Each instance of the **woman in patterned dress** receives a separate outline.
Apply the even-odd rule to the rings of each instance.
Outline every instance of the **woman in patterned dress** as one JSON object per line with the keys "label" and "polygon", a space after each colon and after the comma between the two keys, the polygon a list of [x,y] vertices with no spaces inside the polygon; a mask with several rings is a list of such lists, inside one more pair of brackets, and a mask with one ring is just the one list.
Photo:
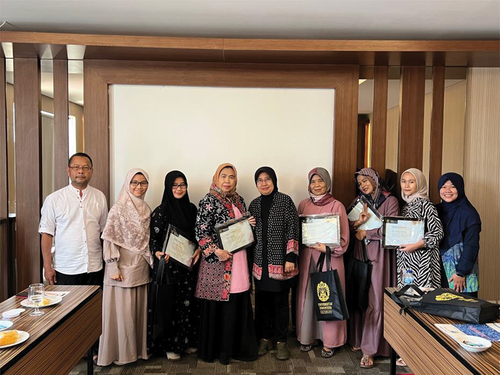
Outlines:
{"label": "woman in patterned dress", "polygon": [[[155,346],[164,353],[169,360],[174,361],[179,360],[182,354],[196,353],[199,319],[199,309],[198,302],[194,295],[196,285],[197,273],[196,266],[189,270],[175,261],[169,259],[169,255],[164,255],[162,251],[169,225],[173,225],[194,241],[194,231],[197,209],[190,201],[187,189],[188,185],[186,177],[181,171],[171,171],[165,176],[164,191],[161,204],[152,212],[151,221],[150,248],[156,260],[156,265],[161,258],[165,256],[165,265],[163,277],[163,287],[158,289],[158,294],[153,302],[154,307],[154,326]],[[197,262],[200,252],[199,247],[191,259],[194,266]]]}
{"label": "woman in patterned dress", "polygon": [[446,286],[458,292],[476,297],[479,289],[479,270],[478,266],[479,234],[481,230],[481,220],[477,211],[467,198],[465,194],[463,177],[458,174],[454,173],[446,173],[438,180],[438,188],[442,201],[437,207],[444,229],[444,237],[440,244],[441,254],[446,275]]}
{"label": "woman in patterned dress", "polygon": [[289,280],[298,274],[297,262],[299,229],[297,211],[293,202],[289,196],[278,191],[276,172],[271,167],[261,167],[256,171],[254,178],[257,188],[261,195],[252,201],[249,207],[249,211],[256,220],[256,242],[253,253],[253,266],[252,271],[255,281],[255,317],[259,333],[260,341],[258,355],[264,355],[272,346],[272,339],[275,338],[277,342],[277,350],[276,357],[281,360],[289,359],[289,353],[286,345],[289,320]]}
{"label": "woman in patterned dress", "polygon": [[[198,345],[198,357],[204,361],[211,362],[218,358],[221,364],[228,364],[232,358],[239,360],[249,361],[257,359],[257,344],[250,295],[250,265],[246,249],[231,253],[223,249],[215,226],[226,222],[231,219],[238,218],[246,214],[246,207],[243,198],[236,193],[237,175],[236,168],[228,162],[219,166],[213,178],[209,193],[200,202],[196,220],[195,233],[202,252],[197,286],[195,295],[200,299],[200,325]],[[251,218],[251,223],[255,224],[255,219]]]}
{"label": "woman in patterned dress", "polygon": [[443,228],[435,206],[429,201],[427,193],[427,183],[425,177],[421,171],[415,168],[411,168],[402,173],[400,181],[402,198],[406,203],[401,212],[404,217],[421,220],[425,220],[425,231],[424,238],[416,243],[401,245],[397,252],[397,263],[398,287],[403,287],[403,273],[407,270],[411,270],[415,278],[414,284],[420,287],[440,287],[441,281],[441,268],[439,244],[443,236]]}
{"label": "woman in patterned dress", "polygon": [[[316,271],[316,266],[320,253],[326,253],[326,244],[319,243],[309,247],[303,246],[299,254],[299,278],[297,290],[297,337],[301,345],[300,351],[308,352],[321,341],[323,346],[321,356],[328,359],[334,355],[335,348],[343,346],[346,342],[347,336],[347,328],[346,321],[317,321],[313,309],[313,298],[310,283],[310,274]],[[298,209],[299,215],[309,215],[333,213],[340,216],[340,246],[331,248],[331,267],[337,270],[345,296],[345,277],[343,255],[347,249],[349,242],[349,225],[345,208],[341,202],[337,200],[330,194],[331,184],[330,175],[326,169],[318,167],[311,170],[308,175],[308,187],[309,197],[301,202]],[[323,269],[326,270],[326,261]]]}

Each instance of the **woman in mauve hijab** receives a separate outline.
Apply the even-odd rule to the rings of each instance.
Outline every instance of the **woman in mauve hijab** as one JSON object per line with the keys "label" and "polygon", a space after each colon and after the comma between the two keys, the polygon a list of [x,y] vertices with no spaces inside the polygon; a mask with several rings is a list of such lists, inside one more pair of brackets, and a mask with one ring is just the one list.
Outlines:
{"label": "woman in mauve hijab", "polygon": [[[321,341],[323,347],[321,353],[322,358],[329,358],[333,356],[335,349],[344,345],[347,338],[347,328],[346,321],[317,321],[313,309],[313,298],[310,283],[310,274],[316,271],[316,265],[320,254],[326,252],[326,244],[319,243],[311,247],[302,246],[299,255],[299,280],[297,290],[297,336],[301,346],[300,351],[308,352]],[[334,198],[331,194],[331,179],[327,169],[318,167],[311,170],[308,175],[308,186],[309,198],[303,200],[300,204],[298,210],[299,215],[328,214],[326,213],[339,214],[340,220],[340,232],[341,242],[340,246],[331,249],[331,268],[337,270],[345,294],[345,277],[343,255],[347,249],[349,242],[349,225],[345,208],[342,203]],[[326,270],[326,261],[323,269]]]}
{"label": "woman in mauve hijab", "polygon": [[235,167],[228,163],[220,165],[215,172],[209,192],[199,203],[195,229],[196,238],[201,249],[201,259],[195,296],[200,299],[200,328],[198,344],[198,357],[204,361],[211,362],[217,359],[223,364],[229,364],[232,358],[245,361],[255,360],[257,356],[257,345],[250,294],[250,263],[246,249],[231,253],[223,249],[215,226],[226,222],[231,219],[239,218],[247,213],[246,205],[242,197],[236,192],[237,178],[237,172]]}
{"label": "woman in mauve hijab", "polygon": [[150,281],[150,269],[153,264],[153,258],[149,248],[149,233],[151,209],[144,200],[149,184],[148,174],[143,169],[135,168],[129,171],[116,201],[108,215],[107,222],[102,235],[104,241],[103,252],[105,267],[102,309],[102,334],[100,339],[97,363],[100,367],[112,364],[121,365],[134,362],[140,359],[148,360],[147,345],[147,327],[148,285]]}
{"label": "woman in mauve hijab", "polygon": [[456,173],[446,173],[438,180],[438,186],[441,202],[436,206],[444,229],[444,236],[440,244],[441,254],[447,281],[445,286],[451,288],[460,293],[477,297],[479,286],[479,270],[478,263],[479,241],[479,234],[481,230],[481,221],[478,213],[465,194],[463,177]]}
{"label": "woman in mauve hijab", "polygon": [[[384,288],[396,285],[395,260],[394,250],[382,248],[382,228],[367,230],[358,229],[368,220],[370,215],[365,206],[365,210],[356,221],[350,222],[351,230],[355,232],[354,255],[356,259],[363,260],[363,243],[366,247],[367,258],[372,262],[371,283],[368,294],[368,308],[364,311],[356,310],[350,312],[349,329],[349,340],[353,351],[361,350],[363,355],[359,365],[363,368],[370,368],[374,366],[374,356],[390,356],[390,347],[383,335],[383,310]],[[398,216],[399,212],[398,200],[388,190],[377,172],[371,168],[363,168],[354,174],[359,198],[363,197],[383,216]]]}

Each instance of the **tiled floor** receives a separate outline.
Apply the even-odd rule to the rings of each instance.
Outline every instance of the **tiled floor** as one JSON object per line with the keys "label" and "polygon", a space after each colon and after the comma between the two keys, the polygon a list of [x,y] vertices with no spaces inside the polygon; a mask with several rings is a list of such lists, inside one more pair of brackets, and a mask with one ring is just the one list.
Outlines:
{"label": "tiled floor", "polygon": [[[390,365],[388,359],[376,357],[374,369],[363,369],[359,367],[361,352],[354,353],[350,351],[348,345],[338,349],[334,356],[328,360],[321,357],[321,348],[316,348],[312,351],[307,353],[300,352],[299,345],[294,337],[288,340],[288,344],[291,354],[291,359],[284,361],[277,361],[274,350],[252,362],[243,362],[233,361],[228,365],[222,365],[217,361],[213,363],[207,363],[197,359],[196,355],[189,355],[174,363],[167,360],[163,357],[153,357],[146,361],[140,360],[136,363],[123,366],[94,367],[95,374],[184,374],[234,374],[257,375],[271,374],[275,375],[286,374],[379,374],[389,374]],[[70,375],[86,375],[86,363],[82,361],[76,366]],[[410,373],[409,368],[398,368],[400,373]]]}

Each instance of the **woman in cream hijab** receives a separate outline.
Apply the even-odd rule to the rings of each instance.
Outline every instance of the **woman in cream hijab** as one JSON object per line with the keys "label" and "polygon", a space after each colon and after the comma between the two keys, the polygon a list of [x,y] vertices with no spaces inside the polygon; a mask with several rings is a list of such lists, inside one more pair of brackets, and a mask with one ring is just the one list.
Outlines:
{"label": "woman in cream hijab", "polygon": [[104,241],[103,256],[106,263],[104,279],[102,325],[102,331],[97,362],[99,366],[106,366],[112,364],[121,365],[137,361],[137,359],[148,359],[147,350],[147,300],[148,284],[150,280],[150,268],[154,262],[149,248],[150,222],[151,209],[143,199],[149,186],[148,175],[143,169],[134,168],[128,172],[121,190],[115,203],[109,213],[106,225],[102,235]]}
{"label": "woman in cream hijab", "polygon": [[420,287],[440,287],[441,269],[439,244],[444,234],[442,225],[435,207],[428,199],[427,190],[427,183],[425,177],[421,171],[415,168],[410,168],[401,174],[401,194],[403,199],[406,203],[401,212],[402,216],[425,221],[425,230],[424,237],[416,243],[401,245],[397,252],[397,263],[398,285],[400,288],[403,284],[402,276],[407,270],[411,270],[415,279],[413,283]]}

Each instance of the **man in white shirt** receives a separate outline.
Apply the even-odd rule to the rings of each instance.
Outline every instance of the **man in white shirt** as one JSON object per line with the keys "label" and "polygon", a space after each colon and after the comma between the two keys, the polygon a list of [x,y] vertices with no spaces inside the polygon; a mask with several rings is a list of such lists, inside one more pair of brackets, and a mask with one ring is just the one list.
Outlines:
{"label": "man in white shirt", "polygon": [[[41,245],[45,277],[51,284],[68,285],[102,285],[103,279],[103,260],[100,236],[105,226],[108,210],[106,198],[102,192],[88,185],[93,173],[93,166],[92,159],[86,153],[76,153],[69,160],[67,170],[71,183],[67,186],[51,194],[45,199],[41,212],[39,231],[41,235]],[[51,250],[54,237],[55,249],[53,263]]]}

